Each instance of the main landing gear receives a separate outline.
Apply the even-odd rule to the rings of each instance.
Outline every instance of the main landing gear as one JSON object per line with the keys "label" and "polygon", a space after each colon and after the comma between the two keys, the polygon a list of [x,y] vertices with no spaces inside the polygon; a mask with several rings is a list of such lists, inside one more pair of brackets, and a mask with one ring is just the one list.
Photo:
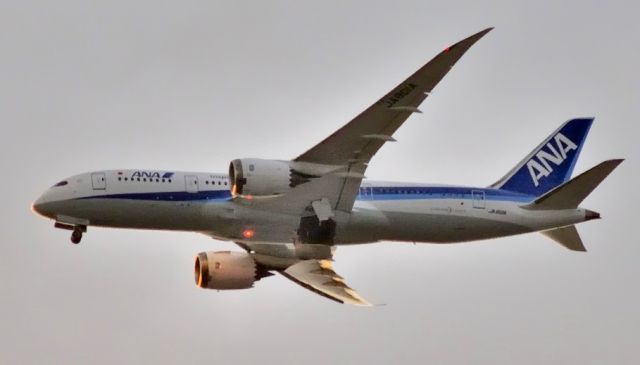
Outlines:
{"label": "main landing gear", "polygon": [[82,239],[83,233],[87,231],[87,227],[84,225],[72,225],[59,222],[56,222],[54,226],[57,228],[68,230],[71,230],[72,232],[70,239],[73,244],[77,244],[80,243],[81,239]]}

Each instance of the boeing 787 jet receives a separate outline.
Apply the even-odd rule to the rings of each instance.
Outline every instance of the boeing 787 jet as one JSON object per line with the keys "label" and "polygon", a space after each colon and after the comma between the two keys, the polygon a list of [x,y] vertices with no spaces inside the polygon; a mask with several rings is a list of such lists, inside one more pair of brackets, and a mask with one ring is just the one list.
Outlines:
{"label": "boeing 787 jet", "polygon": [[622,161],[618,159],[605,161],[572,179],[572,172],[592,123],[593,118],[576,118],[563,123],[508,173],[489,187],[473,187],[374,181],[364,180],[364,173],[373,156],[385,143],[394,141],[393,134],[414,113],[420,113],[419,106],[467,50],[488,32],[490,27],[447,48],[344,126],[307,151],[290,160],[273,160],[246,158],[232,160],[226,173],[143,170],[106,170],[84,173],[66,178],[45,191],[32,205],[36,212],[55,221],[55,227],[70,230],[72,243],[78,243],[89,226],[199,232],[219,240],[235,242],[242,250],[198,253],[195,259],[195,281],[199,287],[218,290],[251,288],[261,278],[278,273],[312,291],[341,303],[360,305],[370,305],[331,268],[336,246],[384,241],[439,243],[454,243],[539,232],[571,250],[586,251],[574,224],[598,218],[600,214],[578,206]]}

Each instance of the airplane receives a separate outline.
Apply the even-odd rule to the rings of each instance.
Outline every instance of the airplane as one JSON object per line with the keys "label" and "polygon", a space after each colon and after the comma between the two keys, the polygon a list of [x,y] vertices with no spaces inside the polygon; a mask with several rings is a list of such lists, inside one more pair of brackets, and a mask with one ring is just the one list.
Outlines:
{"label": "airplane", "polygon": [[570,250],[586,251],[574,224],[600,218],[600,213],[578,206],[623,160],[607,160],[573,178],[572,173],[594,118],[578,118],[567,121],[545,139],[506,175],[488,187],[475,187],[372,181],[366,180],[364,173],[375,153],[387,142],[394,142],[393,134],[412,114],[421,112],[419,106],[467,50],[493,28],[487,28],[447,48],[348,123],[312,148],[291,160],[271,160],[255,158],[233,159],[227,173],[190,172],[128,169],[95,171],[68,177],[45,191],[31,206],[35,212],[54,221],[54,227],[72,231],[70,240],[77,245],[89,226],[199,232],[215,239],[235,242],[243,251],[202,252],[196,255],[194,269],[197,287],[220,290],[247,289],[259,280],[277,273],[318,294],[344,304],[366,306],[372,305],[348,285],[333,269],[332,264],[336,246],[387,241],[441,244],[474,241],[533,232],[539,232]]}

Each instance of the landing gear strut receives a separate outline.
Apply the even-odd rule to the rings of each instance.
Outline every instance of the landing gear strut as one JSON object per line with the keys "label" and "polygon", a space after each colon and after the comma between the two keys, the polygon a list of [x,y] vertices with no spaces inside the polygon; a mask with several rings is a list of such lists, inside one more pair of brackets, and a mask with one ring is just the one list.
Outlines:
{"label": "landing gear strut", "polygon": [[70,238],[72,243],[74,244],[78,244],[81,240],[83,235],[83,233],[87,231],[87,226],[85,225],[75,225],[59,222],[56,221],[54,225],[55,228],[63,229],[72,231],[71,238]]}
{"label": "landing gear strut", "polygon": [[82,239],[83,231],[81,227],[77,226],[76,227],[75,226],[71,235],[71,241],[73,244],[77,244],[80,243],[81,239]]}

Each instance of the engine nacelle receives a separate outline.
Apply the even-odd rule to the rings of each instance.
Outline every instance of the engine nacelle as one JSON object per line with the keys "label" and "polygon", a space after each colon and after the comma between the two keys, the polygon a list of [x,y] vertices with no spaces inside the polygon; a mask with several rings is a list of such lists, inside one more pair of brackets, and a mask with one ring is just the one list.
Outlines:
{"label": "engine nacelle", "polygon": [[291,170],[288,161],[256,159],[236,159],[231,162],[229,168],[229,177],[231,184],[231,189],[232,195],[250,195],[261,196],[281,194],[286,192],[291,189]]}
{"label": "engine nacelle", "polygon": [[251,254],[243,252],[219,251],[221,252],[205,252],[199,253],[196,257],[194,271],[196,283],[198,287],[212,289],[242,289],[251,288],[255,281],[259,280],[263,276],[263,271],[255,261]]}

